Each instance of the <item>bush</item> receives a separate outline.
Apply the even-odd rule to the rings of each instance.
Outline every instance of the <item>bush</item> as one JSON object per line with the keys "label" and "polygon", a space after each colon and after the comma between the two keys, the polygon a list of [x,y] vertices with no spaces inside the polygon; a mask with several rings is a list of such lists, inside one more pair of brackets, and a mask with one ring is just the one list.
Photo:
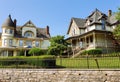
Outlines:
{"label": "bush", "polygon": [[27,64],[27,63],[24,59],[16,58],[3,58],[5,59],[0,59],[0,65],[10,66],[11,65],[20,65]]}
{"label": "bush", "polygon": [[18,56],[24,56],[24,50],[20,50],[18,53]]}
{"label": "bush", "polygon": [[31,48],[28,53],[34,56],[36,56],[43,55],[43,51],[39,48]]}
{"label": "bush", "polygon": [[82,52],[81,55],[87,55],[85,54],[92,55],[97,55],[102,54],[102,50],[100,49],[90,49],[92,50],[87,50]]}
{"label": "bush", "polygon": [[17,65],[17,69],[18,68],[22,66],[22,68],[28,67],[27,68],[31,67],[35,67],[36,69],[36,67],[41,68],[49,68],[57,66],[56,65],[56,58],[55,60],[54,56],[48,55],[44,55],[42,56],[37,56],[23,57],[25,56],[19,57],[20,56],[16,57],[2,58],[0,58],[0,65],[3,67],[7,66],[5,67],[10,66],[15,66],[16,67]]}

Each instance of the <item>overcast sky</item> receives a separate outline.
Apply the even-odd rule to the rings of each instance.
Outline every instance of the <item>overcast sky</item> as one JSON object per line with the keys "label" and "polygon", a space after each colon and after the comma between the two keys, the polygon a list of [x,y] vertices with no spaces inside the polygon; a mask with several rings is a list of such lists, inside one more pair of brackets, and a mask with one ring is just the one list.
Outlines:
{"label": "overcast sky", "polygon": [[[8,16],[10,13],[12,18],[13,19],[17,19],[17,25],[21,25],[20,26],[24,25],[27,21],[31,20],[37,27],[39,27],[43,28],[47,26],[47,25],[50,26],[50,30],[51,36],[61,35],[65,35],[67,37],[66,35],[70,21],[72,17],[83,18],[85,18],[92,12],[97,8],[98,9],[102,12],[107,14],[109,9],[110,9],[114,12],[116,12],[120,6],[120,0],[0,0],[0,27],[2,24]],[[0,31],[1,33],[1,28]]]}

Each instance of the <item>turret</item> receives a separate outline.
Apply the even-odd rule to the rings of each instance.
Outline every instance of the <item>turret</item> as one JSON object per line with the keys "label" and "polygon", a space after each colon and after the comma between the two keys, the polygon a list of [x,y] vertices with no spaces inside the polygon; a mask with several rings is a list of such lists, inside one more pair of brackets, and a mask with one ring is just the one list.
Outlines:
{"label": "turret", "polygon": [[2,38],[3,42],[2,40],[2,46],[5,46],[3,47],[8,46],[12,46],[13,41],[12,43],[14,35],[14,33],[15,25],[11,18],[11,15],[8,16],[8,17],[2,25]]}

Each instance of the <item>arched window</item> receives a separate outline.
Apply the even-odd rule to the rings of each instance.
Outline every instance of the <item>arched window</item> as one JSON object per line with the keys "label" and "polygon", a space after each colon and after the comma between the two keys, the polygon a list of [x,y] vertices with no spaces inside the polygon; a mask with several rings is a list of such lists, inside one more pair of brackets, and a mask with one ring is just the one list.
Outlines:
{"label": "arched window", "polygon": [[29,31],[25,32],[24,36],[27,37],[33,37],[34,36],[33,32]]}

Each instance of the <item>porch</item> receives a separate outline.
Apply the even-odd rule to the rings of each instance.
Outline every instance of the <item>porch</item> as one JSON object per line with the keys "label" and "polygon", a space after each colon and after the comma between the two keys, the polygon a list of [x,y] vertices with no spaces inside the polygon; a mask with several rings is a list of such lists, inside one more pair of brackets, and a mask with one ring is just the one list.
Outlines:
{"label": "porch", "polygon": [[27,56],[28,52],[29,49],[30,51],[30,48],[18,47],[0,47],[0,56],[3,57],[14,56],[18,56],[21,52],[22,51],[23,52],[23,56]]}
{"label": "porch", "polygon": [[116,47],[113,41],[114,41],[112,37],[112,33],[111,32],[101,31],[92,31],[88,33],[85,33],[81,35],[70,37],[66,40],[71,44],[72,51],[73,50],[74,51],[75,50],[79,50],[77,49],[82,50],[88,50],[92,49],[101,48],[103,51],[103,53],[109,53],[109,50],[111,53],[111,48],[113,52],[116,48]]}

